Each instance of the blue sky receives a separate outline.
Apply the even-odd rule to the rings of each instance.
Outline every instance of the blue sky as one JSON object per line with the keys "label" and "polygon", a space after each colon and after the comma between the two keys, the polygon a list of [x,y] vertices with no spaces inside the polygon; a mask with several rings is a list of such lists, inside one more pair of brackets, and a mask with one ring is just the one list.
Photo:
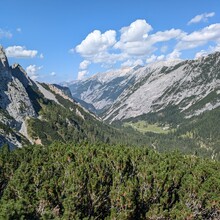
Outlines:
{"label": "blue sky", "polygon": [[152,62],[175,59],[192,59],[215,51],[220,50],[220,0],[214,0],[154,0],[150,1],[145,0],[43,0],[0,0],[1,9],[0,16],[0,43],[5,48],[10,64],[17,62],[21,64],[31,77],[40,81],[55,83],[85,78],[99,72],[104,72],[110,69],[118,68],[122,66],[145,65]]}

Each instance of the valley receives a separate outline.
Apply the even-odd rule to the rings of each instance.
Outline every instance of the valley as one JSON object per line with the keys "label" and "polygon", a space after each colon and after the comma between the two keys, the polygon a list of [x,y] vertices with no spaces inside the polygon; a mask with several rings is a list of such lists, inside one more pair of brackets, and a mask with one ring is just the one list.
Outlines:
{"label": "valley", "polygon": [[220,10],[220,1],[214,0],[155,1],[138,0],[134,1],[118,0],[105,1],[95,0],[72,1],[68,0],[1,0],[0,21],[0,220],[220,220]]}
{"label": "valley", "polygon": [[[218,121],[220,117],[219,68],[220,53],[216,53],[200,60],[179,62],[174,64],[161,64],[151,67],[137,67],[99,74],[88,79],[62,85],[42,83],[30,79],[24,69],[18,64],[9,66],[8,61],[3,48],[1,46],[0,77],[0,146],[0,219],[154,219],[159,216],[163,219],[217,219],[220,215],[219,181],[220,159],[220,129]],[[189,75],[197,70],[196,81]],[[173,75],[178,75],[177,80]]]}

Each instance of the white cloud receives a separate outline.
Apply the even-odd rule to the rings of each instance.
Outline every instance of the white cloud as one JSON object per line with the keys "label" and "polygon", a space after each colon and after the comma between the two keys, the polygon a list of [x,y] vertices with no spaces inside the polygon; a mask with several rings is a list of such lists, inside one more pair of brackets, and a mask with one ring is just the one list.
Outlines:
{"label": "white cloud", "polygon": [[142,59],[136,59],[138,60],[130,59],[126,61],[121,64],[122,67],[135,66],[142,65],[140,66],[144,65],[144,63]]}
{"label": "white cloud", "polygon": [[152,29],[151,25],[150,25],[145,21],[147,20],[141,20],[139,19],[130,24],[130,26],[126,27],[124,27],[120,30],[121,34],[120,41],[123,42],[133,42],[142,41],[143,39],[144,38],[148,36],[148,34]]}
{"label": "white cloud", "polygon": [[79,80],[82,80],[84,77],[85,79],[85,77],[88,73],[88,71],[86,70],[82,70],[84,71],[80,71],[79,70],[78,75],[77,79]]}
{"label": "white cloud", "polygon": [[161,55],[157,57],[157,61],[161,61],[165,59],[165,55]]}
{"label": "white cloud", "polygon": [[153,54],[154,55],[152,55],[148,58],[146,59],[146,63],[150,64],[151,63],[157,62],[165,60],[165,55],[163,55],[157,56]]}
{"label": "white cloud", "polygon": [[115,46],[116,49],[120,49],[123,53],[128,54],[130,56],[141,56],[152,53],[153,52],[157,49],[155,48],[147,42],[143,40],[143,41],[132,42],[128,42],[124,43],[119,41]]}
{"label": "white cloud", "polygon": [[146,63],[152,63],[156,61],[157,60],[157,56],[153,54],[154,55],[152,55],[148,58],[146,59]]}
{"label": "white cloud", "polygon": [[11,46],[5,49],[6,53],[7,56],[9,57],[24,58],[32,58],[36,56],[38,52],[37,50],[28,50],[23,46]]}
{"label": "white cloud", "polygon": [[148,33],[152,30],[151,24],[150,26],[145,20],[136,20],[128,26],[124,27],[120,30],[121,34],[120,41],[117,42],[114,47],[115,49],[119,49],[124,53],[133,56],[140,56],[154,51],[154,48],[152,48],[152,45],[148,44],[145,39],[148,37]]}
{"label": "white cloud", "polygon": [[171,52],[171,53],[166,56],[166,60],[175,60],[180,59],[181,53],[181,52],[175,49]]}
{"label": "white cloud", "polygon": [[39,76],[37,72],[44,67],[41,67],[43,66],[38,67],[35,65],[29,65],[26,69],[26,71],[29,76],[32,80],[36,80]]}
{"label": "white cloud", "polygon": [[21,28],[17,28],[16,31],[20,33],[22,32],[22,29]]}
{"label": "white cloud", "polygon": [[220,43],[216,43],[218,44],[215,46],[211,46],[206,50],[202,50],[196,53],[194,58],[197,59],[201,57],[206,56],[211,53],[213,53],[219,51],[220,53]]}
{"label": "white cloud", "polygon": [[204,45],[210,41],[217,42],[220,40],[220,23],[216,23],[206,27],[201,30],[192,32],[193,33],[183,36],[176,46],[176,49],[179,50],[185,50],[194,48]]}
{"label": "white cloud", "polygon": [[220,53],[220,43],[218,44],[213,48],[213,52],[219,51]]}
{"label": "white cloud", "polygon": [[109,30],[102,34],[99,30],[95,30],[86,37],[75,49],[76,52],[81,54],[81,56],[86,57],[90,57],[98,54],[105,51],[109,48],[115,44],[116,40],[116,32],[113,30]]}
{"label": "white cloud", "polygon": [[213,12],[209,13],[202,13],[204,14],[197,15],[188,22],[188,25],[201,22],[201,21],[205,22],[209,19],[208,18],[214,17],[212,16],[215,16],[215,13]]}
{"label": "white cloud", "polygon": [[134,62],[134,66],[141,65],[141,66],[145,64],[144,63],[142,59],[138,59]]}
{"label": "white cloud", "polygon": [[146,61],[147,64],[153,63],[157,62],[164,61],[179,60],[181,55],[181,52],[177,50],[173,50],[172,52],[166,55],[166,56],[162,54],[162,55],[157,56],[154,54],[147,58]]}
{"label": "white cloud", "polygon": [[51,72],[50,75],[51,76],[56,76],[56,73],[55,72]]}
{"label": "white cloud", "polygon": [[90,64],[91,64],[91,61],[85,60],[81,62],[79,66],[79,69],[83,70],[87,69]]}
{"label": "white cloud", "polygon": [[180,38],[186,34],[181,30],[179,29],[171,29],[169,30],[163,31],[159,31],[154,34],[150,35],[149,38],[149,43],[154,44],[160,42],[164,42],[168,41],[172,39],[176,39]]}
{"label": "white cloud", "polygon": [[[185,35],[185,34],[182,30],[178,29],[171,29],[169,30],[156,32],[155,34],[149,35],[148,32],[153,28],[141,19],[142,23],[138,21],[132,23],[129,27],[121,28],[127,30],[128,33],[123,37],[123,32],[120,41],[119,41],[115,44],[114,48],[119,49],[124,53],[125,53],[131,56],[144,56],[148,55],[152,53],[156,50],[155,44],[161,42],[165,42],[174,39],[178,39]],[[138,23],[136,30],[133,26],[135,26],[136,22]],[[128,32],[130,31],[128,30],[134,30],[132,31]],[[133,28],[130,27],[132,26]]]}
{"label": "white cloud", "polygon": [[110,53],[106,51],[105,52],[101,52],[92,56],[89,58],[91,62],[96,63],[104,63],[109,65],[109,64],[111,65],[117,62],[118,61],[122,61],[128,58],[127,54],[123,53],[118,54],[114,53]]}
{"label": "white cloud", "polygon": [[208,52],[204,50],[202,50],[200,51],[195,54],[195,59],[197,59],[201,57],[209,55],[208,54]]}
{"label": "white cloud", "polygon": [[[212,49],[210,48],[208,51],[220,50],[220,23],[213,24],[202,29],[187,33],[180,29],[176,29],[172,28],[167,30],[159,31],[152,33],[153,27],[144,20],[139,19],[126,26],[121,28],[118,36],[116,36],[116,31],[110,30],[103,33],[98,30],[91,32],[81,43],[71,50],[80,54],[85,59],[80,63],[79,68],[78,79],[84,78],[88,73],[89,64],[95,64],[100,63],[101,66],[114,67],[114,64],[118,63],[122,66],[127,66],[142,65],[144,60],[148,63],[163,61],[180,59],[181,56],[184,50],[195,48],[206,45],[214,45]],[[214,16],[214,12],[210,13],[205,13],[201,20]],[[168,54],[168,50],[173,52],[169,53]],[[199,54],[204,53],[204,50]],[[153,54],[155,51],[157,55]],[[197,56],[199,56],[198,52]]]}
{"label": "white cloud", "polygon": [[3,38],[11,38],[12,37],[12,33],[9,31],[4,30],[0,28],[0,39]]}
{"label": "white cloud", "polygon": [[[91,63],[101,63],[101,65],[112,65],[118,62],[123,62],[122,66],[123,65],[133,65],[137,60],[141,60],[146,59],[147,56],[151,55],[154,51],[158,49],[155,45],[160,42],[165,42],[169,41],[173,39],[177,40],[186,35],[182,30],[178,29],[172,29],[163,31],[159,31],[153,34],[149,34],[153,27],[144,20],[139,19],[128,25],[130,26],[122,27],[120,31],[120,39],[116,43],[116,31],[112,30],[107,31],[102,34],[100,30],[96,30],[87,35],[87,37],[78,45],[73,49],[69,50],[72,52],[76,52],[80,54],[85,60],[79,64],[79,70],[86,70]],[[168,47],[166,46],[160,50],[166,51]],[[80,76],[84,74],[84,72],[80,71]]]}

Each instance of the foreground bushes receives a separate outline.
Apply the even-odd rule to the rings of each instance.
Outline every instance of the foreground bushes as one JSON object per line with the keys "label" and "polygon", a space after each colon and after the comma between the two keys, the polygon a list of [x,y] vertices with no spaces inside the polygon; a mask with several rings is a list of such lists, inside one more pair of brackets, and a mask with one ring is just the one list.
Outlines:
{"label": "foreground bushes", "polygon": [[9,152],[6,146],[1,149],[0,158],[0,219],[124,219],[220,219],[220,166],[219,162],[199,159],[191,156],[182,156],[178,153],[160,154],[146,148],[136,147],[111,146],[80,144],[81,145],[55,143],[48,147],[30,147]]}

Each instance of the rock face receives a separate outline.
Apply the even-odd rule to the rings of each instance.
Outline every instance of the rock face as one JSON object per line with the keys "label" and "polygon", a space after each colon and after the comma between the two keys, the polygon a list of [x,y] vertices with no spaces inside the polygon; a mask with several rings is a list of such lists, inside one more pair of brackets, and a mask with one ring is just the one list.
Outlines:
{"label": "rock face", "polygon": [[[36,114],[33,107],[25,88],[25,86],[27,87],[29,82],[27,77],[24,72],[24,70],[18,67],[16,69],[14,68],[11,69],[8,65],[7,56],[6,58],[5,54],[3,50],[1,50],[1,62],[3,65],[1,66],[0,83],[0,93],[1,97],[0,108],[6,110],[10,116],[14,118],[18,123],[22,123],[26,117],[32,117],[36,116]],[[20,79],[24,79],[21,82]],[[12,73],[16,73],[17,74],[12,74]]]}
{"label": "rock face", "polygon": [[71,91],[73,96],[86,102],[93,105],[96,109],[96,113],[101,113],[103,119],[110,122],[117,121],[127,120],[145,115],[163,111],[168,108],[174,108],[185,117],[191,117],[202,113],[202,112],[216,108],[220,106],[220,53],[218,52],[196,60],[191,60],[166,62],[162,62],[142,67],[137,67],[124,70],[124,69],[96,75],[90,78],[83,80],[74,82],[68,85]]}
{"label": "rock face", "polygon": [[12,75],[20,81],[25,88],[26,88],[30,85],[33,85],[33,82],[32,81],[28,76],[24,69],[18,64],[14,64],[11,69],[12,71]]}
{"label": "rock face", "polygon": [[[34,109],[25,87],[27,87],[30,82],[24,70],[18,65],[12,67],[9,67],[8,61],[4,51],[2,47],[0,49],[0,111],[0,118],[1,128],[0,133],[1,137],[0,138],[2,143],[9,143],[10,147],[12,148],[16,146],[21,146],[21,144],[18,140],[22,134],[19,134],[19,130],[21,129],[22,125],[27,117],[36,117],[37,115]],[[5,131],[8,127],[12,129],[6,136]]]}
{"label": "rock face", "polygon": [[[68,93],[68,88],[64,88],[63,90],[61,86],[58,88],[52,85],[47,85],[47,88],[44,88],[43,84],[38,83],[31,80],[23,68],[19,64],[15,64],[10,67],[6,56],[3,48],[0,46],[0,147],[5,143],[9,144],[10,148],[21,147],[23,143],[33,143],[33,140],[29,136],[27,130],[27,125],[26,123],[28,119],[33,118],[37,119],[39,117],[38,113],[40,110],[41,106],[39,102],[40,99],[46,100],[53,101],[62,106],[59,102],[55,96],[56,94],[63,95],[63,98],[74,101],[70,96],[70,92]],[[57,90],[53,93],[52,89]]]}
{"label": "rock face", "polygon": [[0,45],[0,70],[3,71],[1,70],[5,70],[9,69],[9,66],[7,58],[4,51],[3,47]]}
{"label": "rock face", "polygon": [[77,81],[70,83],[62,84],[69,87],[73,97],[78,101],[85,107],[98,114],[102,113],[109,108],[125,89],[132,85],[135,81],[136,76],[135,75],[135,70],[131,68],[124,68],[116,71],[112,71],[105,73],[100,73],[90,78],[85,80]]}

